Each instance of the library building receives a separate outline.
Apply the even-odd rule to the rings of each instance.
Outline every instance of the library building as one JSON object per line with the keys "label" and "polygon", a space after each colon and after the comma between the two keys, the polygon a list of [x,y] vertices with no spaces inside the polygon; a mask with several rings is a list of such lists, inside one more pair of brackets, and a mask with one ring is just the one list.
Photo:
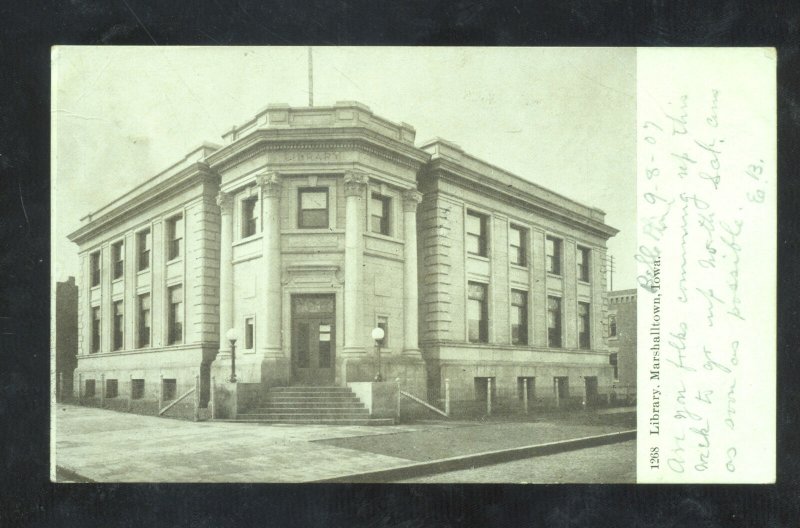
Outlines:
{"label": "library building", "polygon": [[607,345],[608,298],[605,275],[606,242],[618,231],[605,223],[605,213],[534,184],[535,173],[522,178],[464,152],[458,145],[439,138],[417,145],[413,126],[382,119],[361,103],[341,102],[325,107],[270,106],[223,134],[220,144],[203,144],[163,171],[86,217],[70,238],[80,249],[78,362],[73,376],[75,396],[85,403],[151,413],[193,391],[195,404],[219,417],[273,421],[354,422],[396,414],[384,404],[402,400],[398,393],[436,408],[468,409],[493,399],[498,406],[587,405],[606,398],[616,378]]}

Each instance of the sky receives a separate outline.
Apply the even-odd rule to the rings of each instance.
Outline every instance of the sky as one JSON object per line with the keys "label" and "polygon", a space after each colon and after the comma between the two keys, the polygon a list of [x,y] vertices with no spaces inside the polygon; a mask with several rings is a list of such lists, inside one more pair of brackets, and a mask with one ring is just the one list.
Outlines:
{"label": "sky", "polygon": [[[586,48],[460,48],[314,47],[313,52],[315,107],[356,100],[369,106],[375,114],[393,121],[410,123],[416,130],[416,145],[437,136],[458,144],[468,153],[575,200],[605,210],[607,223],[621,231],[608,242],[609,252],[615,259],[614,289],[635,288],[636,166],[636,49]],[[271,103],[308,106],[308,68],[306,47],[61,47],[54,48],[52,56],[52,164],[52,281],[64,280],[72,274],[80,285],[77,248],[66,236],[79,227],[81,218],[178,161],[202,142],[222,143],[220,136]]]}

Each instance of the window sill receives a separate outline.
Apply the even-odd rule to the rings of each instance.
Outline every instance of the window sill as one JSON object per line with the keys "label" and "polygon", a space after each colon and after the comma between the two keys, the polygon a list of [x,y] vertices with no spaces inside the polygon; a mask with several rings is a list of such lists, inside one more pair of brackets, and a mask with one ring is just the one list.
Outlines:
{"label": "window sill", "polygon": [[516,264],[512,262],[511,264],[510,262],[510,267],[513,269],[517,269],[523,271],[528,271],[528,268],[526,264]]}
{"label": "window sill", "polygon": [[490,262],[490,258],[489,257],[473,253],[467,252],[467,256],[468,258],[472,258],[477,260],[486,262]]}
{"label": "window sill", "polygon": [[114,284],[122,282],[124,277],[120,277],[112,279],[112,284]]}
{"label": "window sill", "polygon": [[184,257],[180,256],[167,261],[166,260],[166,265],[169,265],[181,262],[184,259],[182,258]]}
{"label": "window sill", "polygon": [[101,284],[98,284],[90,286],[90,291],[99,290],[101,286],[99,285]]}
{"label": "window sill", "polygon": [[548,278],[552,278],[561,280],[563,278],[561,274],[556,274],[551,272],[547,272],[547,274]]}
{"label": "window sill", "polygon": [[282,230],[282,234],[343,234],[345,229],[337,229],[329,227],[327,228],[291,228],[293,229]]}
{"label": "window sill", "polygon": [[369,231],[363,234],[377,239],[384,240],[396,243],[404,243],[404,240],[390,235],[386,235]]}
{"label": "window sill", "polygon": [[150,272],[150,268],[149,267],[137,271],[137,276],[140,276]]}
{"label": "window sill", "polygon": [[592,284],[588,281],[582,280],[583,279],[579,279],[577,280],[578,284],[580,284],[589,286]]}
{"label": "window sill", "polygon": [[234,247],[242,245],[246,245],[251,242],[262,239],[262,233],[256,233],[256,234],[243,238],[238,239],[237,241],[233,242],[232,246]]}

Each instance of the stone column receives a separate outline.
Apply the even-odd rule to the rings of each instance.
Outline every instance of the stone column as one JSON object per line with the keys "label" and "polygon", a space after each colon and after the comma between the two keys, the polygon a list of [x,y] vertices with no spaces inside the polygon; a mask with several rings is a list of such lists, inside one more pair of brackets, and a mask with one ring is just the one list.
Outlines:
{"label": "stone column", "polygon": [[221,192],[217,195],[217,203],[220,208],[221,221],[220,246],[220,285],[219,296],[220,300],[219,311],[220,318],[219,335],[220,355],[230,355],[230,345],[225,335],[228,330],[233,326],[233,269],[232,258],[233,224],[232,218],[233,200],[230,194]]}
{"label": "stone column", "polygon": [[414,189],[404,191],[403,199],[404,239],[404,293],[403,297],[404,323],[404,344],[403,353],[407,355],[420,356],[418,333],[418,279],[417,256],[417,232],[416,211],[423,195]]}
{"label": "stone column", "polygon": [[368,178],[362,173],[350,172],[345,175],[344,184],[346,199],[345,256],[345,275],[344,296],[345,342],[344,351],[345,355],[361,354],[365,353],[363,342],[363,323],[362,319],[363,289],[363,239],[362,226],[364,222],[363,213],[363,200],[366,190]]}
{"label": "stone column", "polygon": [[270,172],[258,176],[258,183],[261,187],[262,251],[263,274],[259,274],[257,281],[259,310],[256,323],[257,345],[263,357],[283,357],[282,340],[282,289],[281,274],[282,270],[281,251],[281,220],[280,201],[282,187],[278,173]]}

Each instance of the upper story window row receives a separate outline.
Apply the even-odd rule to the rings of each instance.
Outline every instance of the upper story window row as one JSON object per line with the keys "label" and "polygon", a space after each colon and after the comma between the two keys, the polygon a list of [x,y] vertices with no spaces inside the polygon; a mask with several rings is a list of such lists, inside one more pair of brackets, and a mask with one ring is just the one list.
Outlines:
{"label": "upper story window row", "polygon": [[[182,256],[184,252],[184,221],[182,215],[177,215],[168,219],[165,223],[168,260],[173,260]],[[137,271],[144,271],[149,269],[151,265],[152,247],[152,235],[150,227],[135,232],[135,265]],[[123,277],[125,269],[125,243],[123,239],[111,244],[112,281]],[[99,286],[101,281],[101,271],[102,267],[101,252],[97,250],[89,254],[90,278],[91,287]]]}
{"label": "upper story window row", "polygon": [[[466,217],[466,250],[468,254],[484,257],[489,257],[489,216],[468,209]],[[524,267],[528,266],[529,229],[512,223],[509,227],[508,236],[508,243],[509,259],[511,264]],[[545,239],[546,265],[546,271],[551,274],[560,276],[563,272],[563,240],[557,237],[548,235]],[[576,277],[582,282],[590,282],[591,272],[591,249],[578,245],[576,257]]]}

